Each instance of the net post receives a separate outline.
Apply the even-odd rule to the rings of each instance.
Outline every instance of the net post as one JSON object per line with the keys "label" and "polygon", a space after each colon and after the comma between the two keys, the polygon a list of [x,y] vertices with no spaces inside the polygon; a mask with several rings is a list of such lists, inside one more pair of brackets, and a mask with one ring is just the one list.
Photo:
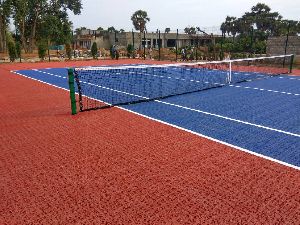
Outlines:
{"label": "net post", "polygon": [[146,43],[145,30],[144,32],[144,39],[143,37],[144,41],[144,60],[146,60]]}
{"label": "net post", "polygon": [[232,78],[232,63],[230,60],[229,65],[229,82],[228,80],[229,84],[231,84]]}
{"label": "net post", "polygon": [[291,56],[289,68],[289,73],[292,73],[293,66],[294,58],[294,54],[291,55]]}
{"label": "net post", "polygon": [[175,48],[176,52],[176,63],[178,60],[178,37],[179,33],[177,32],[179,32],[177,28],[176,35],[176,44]]}
{"label": "net post", "polygon": [[133,58],[135,58],[135,45],[134,36],[134,32],[132,28],[132,38],[133,52]]}
{"label": "net post", "polygon": [[69,87],[70,93],[71,107],[72,115],[73,115],[77,114],[76,103],[75,91],[74,78],[74,71],[71,67],[70,69],[69,67],[68,72]]}

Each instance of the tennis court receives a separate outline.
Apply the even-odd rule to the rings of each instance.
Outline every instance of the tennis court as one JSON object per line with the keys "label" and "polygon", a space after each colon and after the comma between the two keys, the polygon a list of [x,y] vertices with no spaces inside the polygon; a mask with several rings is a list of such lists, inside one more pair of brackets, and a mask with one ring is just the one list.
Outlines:
{"label": "tennis court", "polygon": [[[209,80],[206,76],[199,78],[189,70],[188,74],[174,73],[167,69],[167,74],[159,73],[159,78],[144,74],[144,67],[151,73],[153,67],[131,61],[122,61],[117,65],[112,66],[109,61],[102,65],[97,62],[81,62],[5,65],[1,67],[0,87],[3,91],[0,127],[6,131],[0,135],[2,184],[0,223],[14,224],[185,224],[296,224],[300,217],[299,212],[300,123],[299,119],[300,103],[300,77],[288,74],[268,75],[265,71],[252,74],[250,82],[229,82],[223,66],[208,74],[214,74]],[[115,69],[119,67],[143,67],[141,74],[125,70],[137,78],[129,80],[130,76],[126,74],[126,85],[120,86],[119,74],[113,74],[117,82],[108,82],[106,78],[89,90],[88,81],[81,81],[83,112],[71,116],[68,76],[69,67],[75,67],[83,71]],[[120,92],[129,92],[129,86],[134,93],[124,100],[135,103],[123,104]],[[158,85],[173,87],[175,81],[177,89],[166,89],[162,92],[154,89]],[[250,72],[240,71],[235,78],[248,78]],[[89,111],[90,108],[106,106],[111,104],[115,106]],[[155,85],[149,88],[148,81],[154,81]],[[200,91],[198,86],[195,81],[201,81]],[[209,82],[209,89],[202,83]],[[101,85],[101,91],[96,91]]]}
{"label": "tennis court", "polygon": [[[234,72],[232,75],[234,80],[253,79],[249,82],[234,82],[225,86],[226,78],[226,71],[218,65],[218,69],[191,69],[181,77],[177,67],[161,67],[142,65],[123,65],[112,67],[94,67],[80,68],[79,70],[90,74],[94,71],[104,71],[105,75],[99,75],[95,74],[91,77],[86,78],[86,74],[82,76],[88,81],[81,83],[81,88],[93,89],[84,96],[97,101],[102,108],[104,102],[109,102],[113,105],[135,102],[140,103],[121,106],[122,108],[138,114],[211,139],[234,146],[241,150],[300,169],[300,158],[298,151],[300,147],[300,121],[298,112],[300,111],[300,78],[288,75],[269,76],[264,72]],[[68,89],[68,73],[66,68],[50,68],[46,69],[21,70],[14,73],[41,81],[61,88]],[[101,85],[97,84],[95,79],[101,79]],[[90,101],[84,104],[91,106]],[[163,99],[156,99],[163,95]]]}

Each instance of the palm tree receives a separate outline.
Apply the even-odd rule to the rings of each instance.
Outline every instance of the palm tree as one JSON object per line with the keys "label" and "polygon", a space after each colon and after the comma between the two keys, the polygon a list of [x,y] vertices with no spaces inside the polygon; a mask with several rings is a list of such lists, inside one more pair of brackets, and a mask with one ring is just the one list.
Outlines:
{"label": "palm tree", "polygon": [[[131,19],[133,23],[134,27],[137,31],[140,31],[140,44],[142,41],[141,42],[142,37],[142,33],[145,31],[147,31],[146,27],[146,23],[150,21],[150,17],[149,19],[147,12],[142,10],[138,10],[132,15]],[[141,44],[140,47],[141,49]]]}

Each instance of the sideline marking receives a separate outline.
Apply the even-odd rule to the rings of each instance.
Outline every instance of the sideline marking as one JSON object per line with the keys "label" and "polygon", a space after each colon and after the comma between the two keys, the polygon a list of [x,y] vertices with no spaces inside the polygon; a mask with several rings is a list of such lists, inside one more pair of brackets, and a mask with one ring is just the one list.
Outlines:
{"label": "sideline marking", "polygon": [[289,95],[300,96],[300,94],[296,93],[287,92],[274,90],[268,89],[259,88],[246,86],[234,85],[228,85],[229,87],[233,87],[240,88],[249,89],[263,91],[271,92],[276,93],[285,94]]}

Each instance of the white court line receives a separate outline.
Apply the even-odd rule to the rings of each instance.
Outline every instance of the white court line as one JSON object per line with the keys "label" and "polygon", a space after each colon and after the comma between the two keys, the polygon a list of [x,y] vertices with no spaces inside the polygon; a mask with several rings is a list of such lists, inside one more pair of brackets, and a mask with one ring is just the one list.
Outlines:
{"label": "white court line", "polygon": [[230,87],[242,88],[247,89],[251,89],[255,90],[264,91],[276,93],[285,94],[289,95],[300,96],[300,94],[288,92],[280,91],[273,90],[260,88],[255,88],[246,86],[232,85],[227,85]]}
{"label": "white court line", "polygon": [[[227,146],[232,148],[261,158],[280,164],[300,171],[300,167],[292,164],[287,163],[283,161],[278,160],[265,155],[254,152],[244,148],[216,139],[199,133],[193,131],[167,122],[151,117],[141,114],[125,108],[123,108],[119,106],[115,106],[115,107],[125,111],[131,112],[132,113],[143,117],[169,126],[179,129],[198,136]],[[69,90],[40,80],[24,75],[15,71],[11,71],[11,72],[24,77],[52,86],[66,91],[69,92]],[[100,100],[94,99],[100,102],[103,102]]]}
{"label": "white court line", "polygon": [[[300,78],[291,77],[285,76],[287,77],[281,77],[283,76],[277,78],[283,79],[287,79],[300,81]],[[290,74],[290,76],[291,76],[291,75]],[[298,77],[299,77],[299,76],[298,75]]]}
{"label": "white court line", "polygon": [[255,127],[273,131],[280,133],[281,133],[292,136],[299,137],[300,139],[300,134],[297,134],[281,130],[265,126],[244,121],[237,119],[232,118],[216,114],[200,110],[184,106],[171,103],[158,100],[153,100],[156,102],[157,102],[168,105],[183,109],[192,111],[207,115],[208,115],[220,118],[227,120],[233,121],[239,123],[241,123],[247,125],[253,126]]}

